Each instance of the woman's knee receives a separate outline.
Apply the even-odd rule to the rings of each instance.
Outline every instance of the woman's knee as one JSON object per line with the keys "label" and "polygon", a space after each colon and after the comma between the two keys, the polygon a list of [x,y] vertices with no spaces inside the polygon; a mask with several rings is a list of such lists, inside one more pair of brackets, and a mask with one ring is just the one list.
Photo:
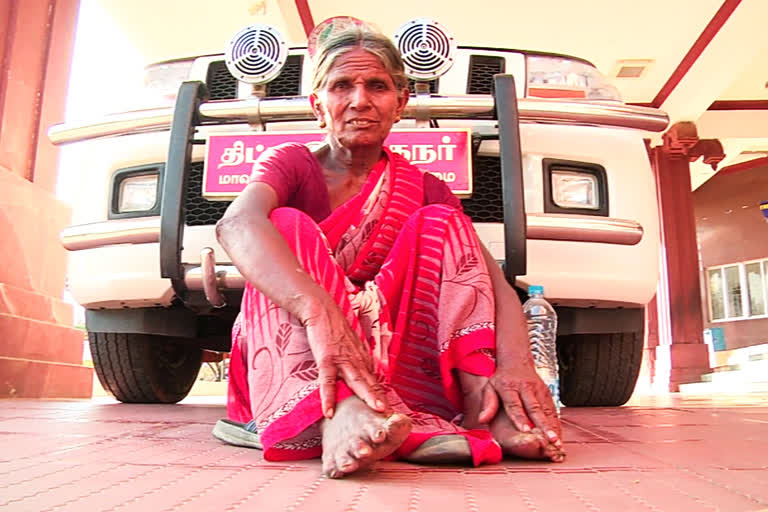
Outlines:
{"label": "woman's knee", "polygon": [[286,207],[281,207],[273,210],[270,215],[270,220],[277,230],[288,240],[294,239],[296,235],[303,239],[310,237],[320,237],[321,231],[317,223],[308,215],[304,212],[294,208]]}
{"label": "woman's knee", "polygon": [[407,222],[415,226],[424,226],[424,220],[438,221],[439,224],[456,225],[471,223],[467,217],[459,210],[451,206],[443,204],[430,204],[417,209],[409,218]]}
{"label": "woman's knee", "polygon": [[307,214],[294,208],[283,207],[274,209],[270,215],[270,220],[277,230],[282,236],[292,251],[302,264],[307,264],[306,258],[317,252],[313,248],[319,245],[324,249],[319,254],[327,254],[329,250],[328,243],[319,225]]}
{"label": "woman's knee", "polygon": [[460,212],[455,208],[445,204],[430,204],[419,208],[415,211],[413,215],[420,216],[428,216],[432,217],[436,216],[441,217],[446,217],[458,214]]}
{"label": "woman's knee", "polygon": [[316,224],[312,218],[304,212],[294,208],[288,207],[279,207],[272,211],[269,217],[273,224],[282,226],[283,225],[295,226],[307,223]]}

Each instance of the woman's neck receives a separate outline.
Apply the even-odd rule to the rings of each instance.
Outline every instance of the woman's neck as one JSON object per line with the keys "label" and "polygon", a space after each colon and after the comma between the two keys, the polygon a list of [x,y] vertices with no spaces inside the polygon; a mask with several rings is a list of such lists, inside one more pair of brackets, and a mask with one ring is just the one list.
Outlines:
{"label": "woman's neck", "polygon": [[345,172],[358,177],[367,176],[382,156],[382,148],[380,145],[367,147],[362,147],[351,149],[341,146],[337,141],[329,140],[326,152],[321,158],[326,169],[335,172]]}

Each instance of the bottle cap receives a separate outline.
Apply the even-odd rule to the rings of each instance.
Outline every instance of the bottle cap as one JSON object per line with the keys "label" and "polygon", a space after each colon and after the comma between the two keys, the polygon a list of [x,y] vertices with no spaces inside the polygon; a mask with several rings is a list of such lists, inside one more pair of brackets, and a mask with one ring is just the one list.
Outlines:
{"label": "bottle cap", "polygon": [[529,285],[528,289],[528,293],[529,295],[538,294],[542,294],[543,296],[544,290],[543,286],[539,285]]}

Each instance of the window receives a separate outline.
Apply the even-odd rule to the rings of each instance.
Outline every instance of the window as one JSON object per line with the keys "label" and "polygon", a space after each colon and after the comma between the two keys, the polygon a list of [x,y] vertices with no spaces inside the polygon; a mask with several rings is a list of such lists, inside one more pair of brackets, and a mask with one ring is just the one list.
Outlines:
{"label": "window", "polygon": [[713,321],[768,316],[768,259],[727,265],[707,269],[707,283],[709,299],[710,319]]}
{"label": "window", "polygon": [[749,311],[750,316],[757,315],[765,314],[765,303],[763,282],[763,278],[761,270],[762,264],[760,262],[746,264],[747,282],[750,302]]}
{"label": "window", "polygon": [[724,298],[721,269],[708,270],[709,278],[709,289],[711,313],[710,316],[712,320],[717,320],[725,318]]}
{"label": "window", "polygon": [[743,316],[740,277],[739,266],[730,266],[724,268],[727,303],[726,316],[730,318]]}

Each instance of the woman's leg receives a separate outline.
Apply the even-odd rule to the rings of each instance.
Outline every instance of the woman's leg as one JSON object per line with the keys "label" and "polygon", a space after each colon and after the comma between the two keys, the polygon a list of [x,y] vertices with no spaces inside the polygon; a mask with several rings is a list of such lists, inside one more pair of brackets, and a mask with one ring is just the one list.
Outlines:
{"label": "woman's leg", "polygon": [[410,407],[417,411],[432,413],[449,420],[462,413],[462,424],[466,429],[488,429],[507,455],[529,458],[548,458],[535,435],[517,431],[502,409],[489,424],[481,424],[478,420],[484,401],[484,387],[495,370],[494,295],[484,258],[470,220],[452,208],[440,205],[432,205],[420,209],[408,220],[377,280],[396,324],[392,348],[393,386]]}
{"label": "woman's leg", "polygon": [[[317,368],[307,341],[305,329],[292,315],[278,307],[248,284],[244,293],[240,326],[242,333],[236,341],[233,360],[240,370],[232,369],[235,378],[230,389],[230,416],[243,422],[242,412],[244,404],[249,404],[251,417],[257,424],[268,460],[282,460],[315,457],[322,453],[324,471],[334,477],[352,471],[388,455],[398,447],[408,434],[410,425],[407,417],[402,415],[385,416],[371,410],[350,393],[348,388],[340,383],[339,402],[333,420],[324,420],[321,413],[317,380]],[[350,326],[360,334],[360,326],[347,295],[355,289],[330,255],[330,250],[317,225],[305,214],[293,209],[277,209],[270,218],[286,240],[304,269],[329,292],[346,316]]]}
{"label": "woman's leg", "polygon": [[461,388],[455,377],[458,370],[489,377],[495,369],[494,299],[489,275],[469,218],[454,209],[443,205],[431,205],[420,209],[409,218],[376,280],[390,309],[395,327],[390,353],[393,360],[392,382],[400,396],[414,409],[429,411],[451,420],[464,409]]}

